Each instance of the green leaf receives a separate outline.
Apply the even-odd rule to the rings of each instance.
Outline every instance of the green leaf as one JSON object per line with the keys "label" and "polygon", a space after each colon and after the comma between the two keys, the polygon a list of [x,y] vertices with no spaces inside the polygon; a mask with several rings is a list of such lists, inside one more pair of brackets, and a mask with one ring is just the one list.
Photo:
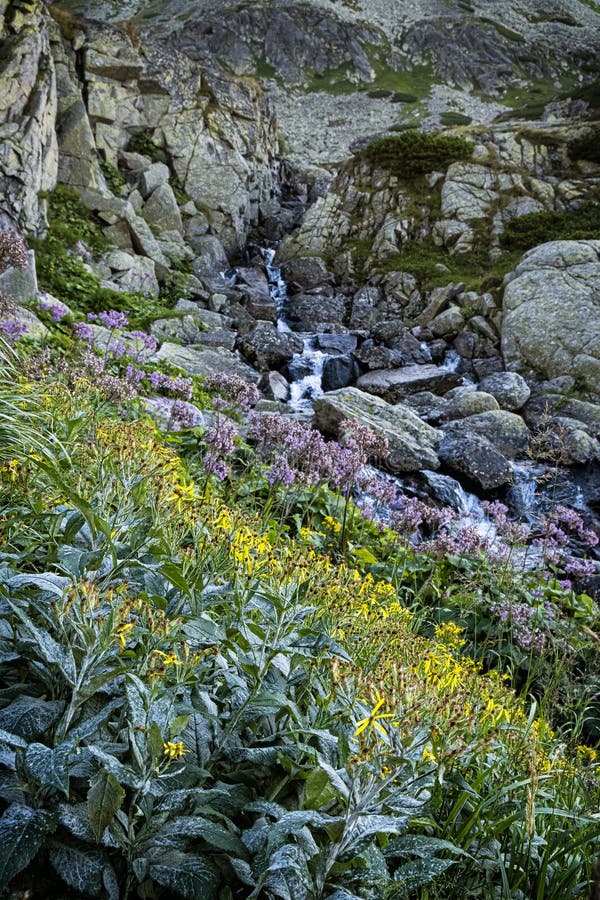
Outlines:
{"label": "green leaf", "polygon": [[180,590],[187,596],[191,596],[191,589],[189,583],[182,574],[180,566],[171,562],[166,562],[160,565],[159,571],[172,585]]}
{"label": "green leaf", "polygon": [[398,897],[404,897],[407,891],[412,892],[421,887],[431,883],[434,879],[456,863],[454,860],[446,860],[434,858],[422,859],[407,863],[399,868],[395,873],[395,880],[401,883],[401,887],[398,892]]}
{"label": "green leaf", "polygon": [[204,859],[174,850],[169,850],[151,863],[149,870],[150,877],[161,886],[171,889],[186,900],[214,900],[221,879],[216,869]]}
{"label": "green leaf", "polygon": [[35,810],[19,804],[12,804],[4,813],[0,819],[0,886],[4,887],[11,881],[14,876],[27,867],[35,857],[44,842],[45,837],[54,829],[56,822],[54,816],[43,810]]}
{"label": "green leaf", "polygon": [[100,841],[105,830],[112,822],[116,813],[120,809],[125,797],[125,792],[113,774],[102,768],[91,782],[87,797],[87,806],[90,823],[97,841]]}
{"label": "green leaf", "polygon": [[265,886],[273,896],[287,900],[306,900],[309,896],[314,896],[312,881],[308,870],[306,857],[298,846],[291,844],[287,844],[280,848],[271,856],[265,880]]}
{"label": "green leaf", "polygon": [[60,701],[44,701],[28,695],[24,695],[0,711],[0,727],[30,741],[48,733],[60,717],[64,708],[64,703]]}
{"label": "green leaf", "polygon": [[68,797],[69,789],[69,758],[73,750],[71,742],[61,744],[53,749],[39,743],[33,743],[28,746],[24,757],[25,768],[30,777],[44,787],[51,787],[61,791]]}
{"label": "green leaf", "polygon": [[126,677],[125,690],[130,716],[130,724],[139,728],[145,728],[147,719],[148,694],[145,686],[141,680],[130,672]]}
{"label": "green leaf", "polygon": [[62,598],[65,590],[72,582],[69,578],[51,573],[45,573],[40,575],[30,574],[22,574],[16,575],[8,579],[7,583],[10,588],[18,588],[25,584],[32,584],[39,588],[43,591]]}
{"label": "green leaf", "polygon": [[95,896],[99,896],[102,890],[102,877],[105,859],[98,851],[88,850],[81,850],[57,842],[51,844],[49,851],[49,859],[52,866],[65,883],[80,893]]}
{"label": "green leaf", "polygon": [[352,853],[356,852],[357,846],[362,843],[365,839],[377,834],[400,834],[405,831],[408,819],[406,816],[398,817],[379,815],[364,815],[355,820],[347,831],[349,835],[349,839],[345,841],[346,850],[352,849]]}
{"label": "green leaf", "polygon": [[147,731],[148,745],[153,765],[156,767],[164,756],[164,745],[163,736],[160,728],[156,722],[152,721]]}
{"label": "green leaf", "polygon": [[37,627],[21,613],[24,630],[34,639],[37,650],[47,663],[57,665],[70,686],[75,686],[77,675],[76,664],[71,649],[67,646],[63,647],[45,630]]}
{"label": "green leaf", "polygon": [[435,855],[435,853],[444,850],[458,855],[469,856],[468,853],[450,842],[442,839],[423,835],[406,835],[391,842],[384,852],[385,857],[406,856],[414,855],[424,859]]}
{"label": "green leaf", "polygon": [[186,623],[183,627],[183,631],[195,646],[210,646],[222,642],[225,638],[225,632],[223,628],[215,623],[208,615],[203,613]]}
{"label": "green leaf", "polygon": [[305,782],[305,807],[309,809],[318,809],[327,805],[333,800],[340,797],[349,798],[349,789],[339,774],[330,766],[319,758],[318,767],[311,770]]}
{"label": "green leaf", "polygon": [[162,841],[172,843],[197,837],[201,838],[213,846],[233,854],[243,859],[247,857],[247,849],[237,835],[218,824],[199,816],[183,816],[175,819],[162,828],[156,839],[159,846]]}

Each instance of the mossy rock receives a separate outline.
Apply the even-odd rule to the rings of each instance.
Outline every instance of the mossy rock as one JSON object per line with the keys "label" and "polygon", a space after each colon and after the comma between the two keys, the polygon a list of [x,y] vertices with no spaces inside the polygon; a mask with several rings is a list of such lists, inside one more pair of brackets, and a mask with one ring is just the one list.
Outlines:
{"label": "mossy rock", "polygon": [[569,154],[572,160],[583,160],[600,164],[600,128],[597,128],[580,138],[572,141],[568,145]]}

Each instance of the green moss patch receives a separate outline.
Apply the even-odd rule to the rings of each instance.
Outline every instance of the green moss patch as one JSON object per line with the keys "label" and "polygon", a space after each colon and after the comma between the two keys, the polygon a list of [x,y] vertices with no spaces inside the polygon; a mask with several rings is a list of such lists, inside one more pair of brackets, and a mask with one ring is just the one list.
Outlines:
{"label": "green moss patch", "polygon": [[505,249],[524,251],[545,242],[560,240],[600,239],[600,202],[594,201],[585,204],[575,212],[568,212],[544,211],[522,215],[515,218],[508,224],[501,238],[502,245]]}

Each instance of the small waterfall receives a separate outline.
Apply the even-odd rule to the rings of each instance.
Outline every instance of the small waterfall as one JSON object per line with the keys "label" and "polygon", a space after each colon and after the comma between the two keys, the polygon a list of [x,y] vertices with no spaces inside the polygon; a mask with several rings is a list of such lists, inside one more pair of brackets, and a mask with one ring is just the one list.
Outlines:
{"label": "small waterfall", "polygon": [[[314,335],[293,332],[304,341],[302,353],[295,355],[289,367],[291,381],[289,406],[296,412],[311,413],[312,401],[323,394],[322,382],[323,368],[328,355],[317,348]],[[273,264],[276,251],[271,248],[261,248],[271,296],[277,305],[278,316],[277,329],[281,332],[291,332],[292,330],[285,319],[285,307],[287,299],[287,286],[281,275],[281,269]]]}

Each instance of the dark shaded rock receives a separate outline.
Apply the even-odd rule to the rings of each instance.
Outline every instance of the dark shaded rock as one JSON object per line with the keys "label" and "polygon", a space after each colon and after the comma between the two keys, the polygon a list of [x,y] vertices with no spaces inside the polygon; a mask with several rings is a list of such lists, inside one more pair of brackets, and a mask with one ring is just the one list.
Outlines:
{"label": "dark shaded rock", "polygon": [[450,370],[432,365],[413,365],[402,368],[386,370],[375,370],[364,375],[357,381],[357,387],[368,392],[382,397],[392,403],[398,402],[409,395],[423,391],[431,391],[435,393],[444,393],[461,382],[460,376]]}
{"label": "dark shaded rock", "polygon": [[267,371],[280,368],[288,364],[295,354],[301,353],[303,346],[302,341],[292,333],[286,332],[279,332],[273,324],[268,322],[259,322],[253,329],[238,342],[238,346],[245,358],[261,371]]}
{"label": "dark shaded rock", "polygon": [[373,345],[373,342],[365,342],[355,353],[356,358],[365,366],[370,370],[387,369],[405,365],[410,362],[401,351],[390,349],[386,347]]}
{"label": "dark shaded rock", "polygon": [[324,364],[322,378],[322,386],[325,391],[331,391],[346,387],[353,383],[359,375],[359,367],[355,360],[350,356],[335,356],[327,359]]}
{"label": "dark shaded rock", "polygon": [[495,397],[502,408],[511,411],[515,411],[523,407],[531,395],[531,391],[527,383],[517,372],[503,372],[488,376],[481,381],[480,388]]}
{"label": "dark shaded rock", "polygon": [[345,298],[340,295],[329,297],[318,294],[310,294],[302,293],[290,297],[285,309],[288,320],[297,326],[298,330],[309,331],[323,331],[330,330],[331,326],[341,326],[345,315]]}
{"label": "dark shaded rock", "polygon": [[494,357],[479,359],[473,359],[472,362],[473,369],[477,377],[481,379],[493,374],[504,371],[504,364],[502,359],[499,355]]}
{"label": "dark shaded rock", "polygon": [[336,351],[342,353],[351,353],[357,348],[357,339],[356,335],[349,333],[341,333],[339,334],[316,334],[316,340],[318,348],[327,352]]}
{"label": "dark shaded rock", "polygon": [[459,433],[446,433],[438,449],[438,455],[444,466],[453,474],[463,479],[470,481],[485,491],[496,489],[512,481],[512,471],[509,463],[494,447],[487,439],[473,432]]}
{"label": "dark shaded rock", "polygon": [[333,276],[328,271],[321,257],[299,257],[284,262],[281,267],[281,275],[286,282],[290,293],[306,291],[323,284],[333,283]]}

